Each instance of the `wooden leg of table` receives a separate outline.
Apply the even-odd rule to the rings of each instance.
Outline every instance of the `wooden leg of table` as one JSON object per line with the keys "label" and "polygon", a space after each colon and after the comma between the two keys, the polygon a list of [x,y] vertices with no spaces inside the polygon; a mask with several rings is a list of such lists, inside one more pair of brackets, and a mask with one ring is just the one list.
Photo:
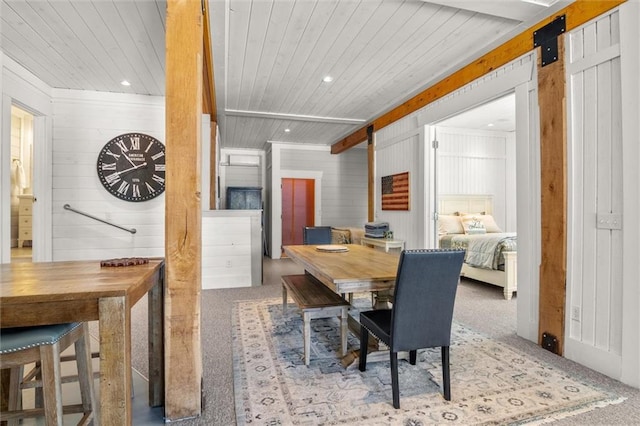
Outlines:
{"label": "wooden leg of table", "polygon": [[341,353],[342,357],[346,356],[348,347],[347,346],[348,324],[348,311],[347,307],[342,308],[341,317]]}
{"label": "wooden leg of table", "polygon": [[164,278],[162,272],[158,281],[154,287],[149,291],[148,298],[148,314],[149,366],[149,404],[152,408],[164,405],[164,300],[163,294],[164,288]]}
{"label": "wooden leg of table", "polygon": [[[9,392],[10,386],[11,368],[5,368],[0,370],[0,411],[7,411],[9,406]],[[0,425],[6,425],[6,421],[1,421]]]}
{"label": "wooden leg of table", "polygon": [[310,336],[311,330],[310,326],[311,316],[308,311],[304,311],[303,316],[303,320],[304,324],[303,328],[304,350],[304,363],[308,366],[310,362]]}
{"label": "wooden leg of table", "polygon": [[106,297],[99,300],[100,356],[100,400],[102,425],[111,425],[116,426],[131,425],[132,421],[131,394],[131,313],[125,297]]}

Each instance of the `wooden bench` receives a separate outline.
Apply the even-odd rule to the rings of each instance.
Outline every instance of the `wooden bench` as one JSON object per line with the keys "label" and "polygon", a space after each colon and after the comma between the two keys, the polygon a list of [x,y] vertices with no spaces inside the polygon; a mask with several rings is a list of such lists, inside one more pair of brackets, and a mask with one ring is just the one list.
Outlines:
{"label": "wooden bench", "polygon": [[350,304],[336,293],[335,293],[314,277],[308,274],[301,274],[297,275],[288,275],[282,276],[283,313],[286,314],[288,295],[287,291],[289,291],[292,298],[296,304],[303,313],[304,325],[304,357],[305,365],[309,365],[310,351],[310,320],[317,318],[326,318],[336,316],[340,317],[341,321],[341,353],[344,357],[347,352],[347,326],[348,308]]}

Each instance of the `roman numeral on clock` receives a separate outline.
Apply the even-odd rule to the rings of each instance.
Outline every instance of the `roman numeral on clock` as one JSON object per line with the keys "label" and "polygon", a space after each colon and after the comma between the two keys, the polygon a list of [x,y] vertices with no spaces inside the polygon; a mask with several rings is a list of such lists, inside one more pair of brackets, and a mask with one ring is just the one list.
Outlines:
{"label": "roman numeral on clock", "polygon": [[130,148],[132,150],[140,150],[140,138],[138,137],[131,137],[130,140],[131,143]]}
{"label": "roman numeral on clock", "polygon": [[129,151],[124,142],[125,141],[119,140],[121,141],[117,141],[116,143],[120,148],[123,153]]}
{"label": "roman numeral on clock", "polygon": [[124,181],[123,180],[120,186],[117,190],[120,193],[124,195],[126,195],[127,192],[130,185],[128,182]]}

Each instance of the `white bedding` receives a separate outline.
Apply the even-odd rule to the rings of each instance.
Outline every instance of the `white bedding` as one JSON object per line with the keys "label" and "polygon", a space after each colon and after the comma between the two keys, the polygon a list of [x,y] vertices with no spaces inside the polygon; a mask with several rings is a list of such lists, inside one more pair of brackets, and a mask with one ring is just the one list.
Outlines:
{"label": "white bedding", "polygon": [[466,249],[465,262],[471,266],[479,268],[497,270],[504,269],[504,259],[503,252],[508,251],[516,251],[517,247],[517,240],[516,233],[488,233],[484,234],[473,235],[465,234],[451,234],[442,236],[440,240],[440,246],[444,248],[461,248]]}

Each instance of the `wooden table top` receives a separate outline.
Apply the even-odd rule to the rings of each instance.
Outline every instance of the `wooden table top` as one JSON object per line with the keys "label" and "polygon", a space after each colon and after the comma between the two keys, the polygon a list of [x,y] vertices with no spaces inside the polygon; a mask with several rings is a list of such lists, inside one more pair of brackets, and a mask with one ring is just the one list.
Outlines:
{"label": "wooden table top", "polygon": [[100,267],[100,260],[88,261],[34,262],[4,264],[0,265],[0,303],[5,307],[12,304],[18,304],[72,300],[95,299],[103,297],[132,296],[132,304],[148,290],[148,282],[158,271],[164,262],[162,258],[149,259],[147,264],[122,267]]}
{"label": "wooden table top", "polygon": [[393,288],[398,266],[399,256],[361,245],[347,244],[348,252],[323,252],[316,250],[317,245],[302,245],[284,246],[284,253],[302,266],[309,272],[336,292],[369,291],[388,289]]}

